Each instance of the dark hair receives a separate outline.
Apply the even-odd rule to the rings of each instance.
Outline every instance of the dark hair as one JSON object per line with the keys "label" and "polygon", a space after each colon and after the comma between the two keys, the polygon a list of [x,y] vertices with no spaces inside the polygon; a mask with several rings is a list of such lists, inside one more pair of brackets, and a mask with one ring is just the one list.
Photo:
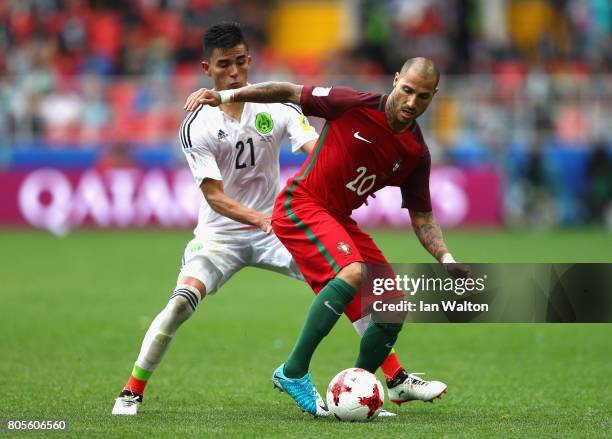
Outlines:
{"label": "dark hair", "polygon": [[229,49],[243,43],[248,52],[248,45],[243,35],[240,25],[235,22],[224,22],[211,26],[206,32],[203,39],[204,47],[203,55],[205,59],[210,59],[213,50],[217,48],[222,49]]}

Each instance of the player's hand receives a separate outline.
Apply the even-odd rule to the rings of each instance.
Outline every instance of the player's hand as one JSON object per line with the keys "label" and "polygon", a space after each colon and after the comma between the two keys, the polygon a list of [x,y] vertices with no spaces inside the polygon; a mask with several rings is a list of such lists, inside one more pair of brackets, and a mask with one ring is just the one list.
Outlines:
{"label": "player's hand", "polygon": [[272,231],[271,220],[271,215],[269,214],[262,214],[258,220],[257,221],[255,225],[261,229],[264,233],[268,234]]}
{"label": "player's hand", "polygon": [[472,271],[470,266],[466,264],[458,263],[445,263],[444,266],[447,272],[454,278],[472,278]]}
{"label": "player's hand", "polygon": [[196,109],[200,104],[209,105],[214,107],[220,105],[221,101],[221,97],[217,91],[211,90],[204,88],[200,88],[200,89],[190,94],[185,103],[184,108],[185,110],[190,112]]}

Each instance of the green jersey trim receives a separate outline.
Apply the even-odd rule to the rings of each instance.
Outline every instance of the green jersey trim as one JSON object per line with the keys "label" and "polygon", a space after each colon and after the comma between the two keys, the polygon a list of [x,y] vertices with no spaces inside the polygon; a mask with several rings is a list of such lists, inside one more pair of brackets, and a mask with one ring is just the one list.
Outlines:
{"label": "green jersey trim", "polygon": [[329,128],[329,122],[327,122],[322,131],[312,157],[301,175],[295,178],[291,186],[286,189],[286,198],[284,202],[285,212],[289,218],[297,227],[305,232],[310,242],[315,244],[320,253],[323,255],[336,273],[340,272],[340,268],[329,251],[325,247],[323,244],[312,231],[294,212],[290,204],[293,197],[293,192],[301,180],[305,178],[311,170],[321,150]]}

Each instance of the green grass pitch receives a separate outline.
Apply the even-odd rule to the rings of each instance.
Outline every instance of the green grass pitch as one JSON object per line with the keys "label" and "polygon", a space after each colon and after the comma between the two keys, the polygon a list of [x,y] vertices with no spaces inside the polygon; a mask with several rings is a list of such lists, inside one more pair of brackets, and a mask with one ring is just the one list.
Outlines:
{"label": "green grass pitch", "polygon": [[[301,326],[312,295],[305,284],[271,273],[247,268],[238,274],[215,296],[206,299],[195,314],[179,332],[172,348],[151,380],[140,414],[135,418],[111,417],[112,402],[127,378],[147,326],[166,301],[174,285],[183,246],[190,237],[190,231],[80,231],[60,239],[41,232],[0,231],[0,419],[69,419],[69,433],[49,433],[56,437],[335,437],[395,438],[400,437],[610,437],[612,428],[612,325],[495,324],[485,325],[406,325],[395,349],[412,371],[427,372],[426,378],[444,380],[450,391],[433,405],[415,401],[400,408],[384,404],[399,415],[365,424],[341,423],[326,419],[315,420],[299,412],[288,397],[272,391],[270,373],[286,357]],[[612,233],[594,230],[559,232],[456,231],[445,234],[456,258],[477,262],[612,262]],[[359,339],[344,318],[316,352],[312,366],[316,386],[323,392],[334,373],[353,364]],[[374,237],[392,262],[430,261],[410,232],[374,232]]]}

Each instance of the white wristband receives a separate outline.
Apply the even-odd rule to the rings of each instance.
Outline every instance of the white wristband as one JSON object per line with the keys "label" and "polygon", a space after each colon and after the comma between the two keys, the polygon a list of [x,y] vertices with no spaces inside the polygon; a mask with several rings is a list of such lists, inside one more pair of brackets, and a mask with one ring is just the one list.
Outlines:
{"label": "white wristband", "polygon": [[221,104],[231,103],[233,99],[235,92],[235,90],[221,90],[223,91],[219,91],[220,98],[221,100]]}
{"label": "white wristband", "polygon": [[446,264],[456,263],[456,262],[453,257],[450,253],[445,253],[441,259],[441,263]]}

